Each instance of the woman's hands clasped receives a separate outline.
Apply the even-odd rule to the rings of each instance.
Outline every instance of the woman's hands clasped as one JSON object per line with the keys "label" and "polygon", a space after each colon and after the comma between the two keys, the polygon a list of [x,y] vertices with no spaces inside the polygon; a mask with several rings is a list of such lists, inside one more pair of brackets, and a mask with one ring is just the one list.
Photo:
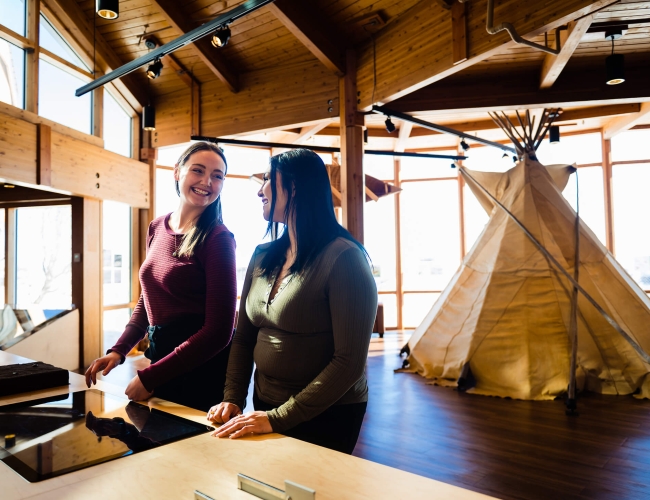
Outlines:
{"label": "woman's hands clasped", "polygon": [[210,409],[207,416],[208,420],[217,424],[224,424],[210,435],[216,437],[220,437],[238,438],[250,434],[262,434],[274,432],[265,411],[255,411],[243,414],[238,406],[231,403],[223,402]]}

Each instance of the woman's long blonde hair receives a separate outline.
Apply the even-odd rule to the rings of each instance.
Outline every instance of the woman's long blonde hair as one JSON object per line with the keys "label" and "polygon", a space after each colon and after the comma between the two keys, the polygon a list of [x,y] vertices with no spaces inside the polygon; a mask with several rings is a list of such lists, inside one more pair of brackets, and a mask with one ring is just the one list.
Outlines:
{"label": "woman's long blonde hair", "polygon": [[[202,244],[213,229],[218,225],[223,224],[220,194],[215,201],[206,207],[194,225],[183,237],[180,247],[175,253],[177,257],[190,257],[194,255],[196,248]],[[181,155],[178,161],[178,168],[182,168],[193,154],[200,151],[211,151],[215,153],[223,160],[226,171],[224,175],[227,173],[227,162],[223,150],[215,144],[206,142],[198,142],[190,145]],[[175,181],[176,192],[180,196],[179,182]]]}

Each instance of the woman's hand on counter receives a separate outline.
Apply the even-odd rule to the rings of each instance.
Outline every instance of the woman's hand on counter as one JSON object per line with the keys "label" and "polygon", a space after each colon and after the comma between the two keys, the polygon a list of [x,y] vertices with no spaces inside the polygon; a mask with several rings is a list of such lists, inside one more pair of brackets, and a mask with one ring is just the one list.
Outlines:
{"label": "woman's hand on counter", "polygon": [[246,414],[241,414],[231,419],[210,435],[222,438],[222,437],[237,438],[245,436],[249,434],[264,434],[273,432],[270,422],[265,411],[254,411]]}
{"label": "woman's hand on counter", "polygon": [[153,394],[153,392],[149,392],[144,386],[138,376],[137,374],[129,383],[125,391],[125,395],[131,400],[136,401],[143,401],[149,399]]}
{"label": "woman's hand on counter", "polygon": [[85,372],[86,384],[90,388],[92,384],[96,384],[96,377],[98,372],[103,369],[102,375],[106,376],[111,372],[113,368],[121,363],[122,359],[121,355],[116,352],[111,352],[106,355],[93,361]]}
{"label": "woman's hand on counter", "polygon": [[236,416],[242,413],[241,409],[235,404],[226,402],[222,402],[212,407],[207,414],[207,418],[210,422],[218,424],[223,424],[227,422]]}

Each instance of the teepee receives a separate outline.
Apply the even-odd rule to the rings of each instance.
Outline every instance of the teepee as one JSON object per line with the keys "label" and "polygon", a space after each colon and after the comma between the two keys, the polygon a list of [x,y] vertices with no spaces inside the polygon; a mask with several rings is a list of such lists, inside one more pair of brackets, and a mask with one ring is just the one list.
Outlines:
{"label": "teepee", "polygon": [[554,118],[553,112],[545,111],[537,130],[520,120],[521,130],[517,129],[505,116],[493,116],[516,145],[519,162],[506,173],[477,172],[460,167],[459,171],[490,216],[488,223],[446,288],[404,348],[408,355],[404,369],[416,372],[440,385],[455,386],[472,376],[476,384],[466,391],[485,395],[537,400],[552,399],[569,391],[569,400],[575,402],[575,388],[606,394],[635,394],[641,397],[650,397],[650,313],[650,300],[579,217],[561,193],[575,169],[570,166],[545,167],[537,161],[535,152]]}

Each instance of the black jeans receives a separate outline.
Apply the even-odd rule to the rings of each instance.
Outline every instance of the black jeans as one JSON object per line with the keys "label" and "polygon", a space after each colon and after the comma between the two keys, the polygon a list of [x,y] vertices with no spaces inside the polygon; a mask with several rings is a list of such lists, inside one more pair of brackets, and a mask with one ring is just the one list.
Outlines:
{"label": "black jeans", "polygon": [[[281,433],[287,436],[348,454],[352,454],[356,444],[366,410],[367,402],[336,405],[329,408],[309,421],[303,422],[292,428]],[[255,411],[270,411],[276,407],[263,401],[254,392],[253,399]]]}
{"label": "black jeans", "polygon": [[[210,408],[223,400],[223,395],[230,344],[225,349],[201,365],[155,388],[154,396],[179,404],[207,412]],[[155,363],[169,354],[177,347],[198,331],[204,325],[204,316],[193,315],[163,326],[152,326],[148,327],[149,348],[145,351],[145,356]]]}

